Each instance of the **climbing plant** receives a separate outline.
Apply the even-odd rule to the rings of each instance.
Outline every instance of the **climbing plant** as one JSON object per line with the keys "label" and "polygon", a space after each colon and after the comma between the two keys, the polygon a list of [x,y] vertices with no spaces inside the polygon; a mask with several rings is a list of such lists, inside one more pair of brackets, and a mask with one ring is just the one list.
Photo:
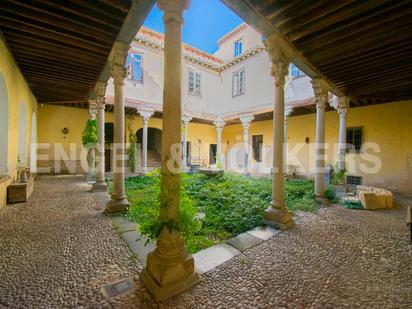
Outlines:
{"label": "climbing plant", "polygon": [[82,135],[82,142],[83,146],[90,149],[95,147],[95,146],[97,142],[97,124],[96,120],[88,119],[87,123]]}
{"label": "climbing plant", "polygon": [[129,140],[128,157],[128,161],[129,167],[131,172],[134,173],[136,172],[136,144],[137,140],[136,136],[132,130],[129,130]]}

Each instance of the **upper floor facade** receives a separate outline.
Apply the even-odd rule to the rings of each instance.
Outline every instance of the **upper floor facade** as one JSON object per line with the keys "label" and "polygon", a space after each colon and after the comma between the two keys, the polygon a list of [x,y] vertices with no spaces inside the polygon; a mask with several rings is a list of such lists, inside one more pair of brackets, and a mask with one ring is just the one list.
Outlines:
{"label": "upper floor facade", "polygon": [[[194,117],[207,120],[214,120],[218,116],[224,118],[230,118],[240,113],[258,112],[272,109],[274,97],[273,79],[270,75],[270,60],[262,42],[264,38],[252,28],[246,24],[242,24],[218,40],[218,50],[213,54],[209,54],[186,44],[182,46],[183,59],[182,78],[182,99],[184,111]],[[164,47],[162,34],[143,27],[139,32],[131,46],[127,60],[128,76],[125,82],[124,93],[127,106],[139,108],[150,108],[158,111],[162,111],[163,91],[163,74],[164,66],[163,57]],[[291,65],[285,89],[286,104],[297,104],[301,102],[312,101],[313,93],[309,78],[295,66]],[[110,103],[113,96],[113,84],[109,82],[106,94]]]}

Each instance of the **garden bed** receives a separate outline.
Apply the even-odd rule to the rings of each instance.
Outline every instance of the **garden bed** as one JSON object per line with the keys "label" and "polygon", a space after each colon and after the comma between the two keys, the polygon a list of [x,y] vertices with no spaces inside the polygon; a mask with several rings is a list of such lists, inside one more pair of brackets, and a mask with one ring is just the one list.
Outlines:
{"label": "garden bed", "polygon": [[[196,172],[196,174],[182,174],[181,230],[185,238],[187,248],[190,253],[196,252],[256,227],[262,225],[264,211],[269,205],[271,201],[271,179],[250,177],[228,174],[210,177]],[[160,205],[160,175],[157,170],[144,176],[130,177],[126,179],[126,193],[131,205],[129,213],[132,220],[138,224],[140,233],[154,240],[157,236],[161,226],[158,221]],[[289,180],[285,182],[286,194],[285,198],[288,209],[292,211],[300,210],[313,213],[316,209],[313,181],[307,180]]]}

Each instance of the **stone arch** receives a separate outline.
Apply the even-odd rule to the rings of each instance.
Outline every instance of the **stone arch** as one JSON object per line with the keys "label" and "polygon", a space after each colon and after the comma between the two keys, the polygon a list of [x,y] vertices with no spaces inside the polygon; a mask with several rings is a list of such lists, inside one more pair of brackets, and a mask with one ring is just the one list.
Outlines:
{"label": "stone arch", "polygon": [[31,128],[31,138],[30,157],[30,171],[34,174],[37,170],[37,122],[36,113],[34,112],[32,113]]}
{"label": "stone arch", "polygon": [[26,104],[24,100],[23,99],[20,103],[19,107],[18,122],[18,157],[20,161],[20,164],[26,166],[27,164],[27,150],[26,152],[27,144],[27,109]]}
{"label": "stone arch", "polygon": [[7,175],[8,167],[8,124],[9,116],[8,97],[7,86],[5,80],[3,76],[0,71],[0,175]]}
{"label": "stone arch", "polygon": [[[155,152],[159,155],[161,155],[162,134],[162,130],[157,128],[153,128],[149,127],[148,130],[148,151],[151,150]],[[137,144],[142,144],[143,136],[143,128],[141,128],[136,132]]]}

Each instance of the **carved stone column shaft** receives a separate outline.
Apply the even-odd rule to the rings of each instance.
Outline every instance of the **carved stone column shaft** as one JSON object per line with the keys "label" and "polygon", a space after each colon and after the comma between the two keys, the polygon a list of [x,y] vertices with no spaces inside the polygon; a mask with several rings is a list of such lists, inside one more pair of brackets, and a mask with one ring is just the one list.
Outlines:
{"label": "carved stone column shaft", "polygon": [[182,135],[182,168],[183,170],[187,169],[187,132],[189,123],[191,120],[193,118],[187,115],[184,115],[182,119],[183,130]]}
{"label": "carved stone column shaft", "polygon": [[249,171],[249,129],[250,125],[254,118],[253,114],[249,114],[240,117],[240,120],[243,126],[243,130],[244,154],[244,162],[243,166],[244,170],[243,173],[248,175]]}
{"label": "carved stone column shaft", "polygon": [[148,124],[151,116],[153,115],[154,111],[150,110],[138,110],[139,113],[142,117],[143,122],[142,135],[142,158],[141,173],[147,173],[147,160],[148,154],[147,150],[148,146]]}
{"label": "carved stone column shaft", "polygon": [[216,164],[218,168],[223,168],[223,164],[222,147],[222,134],[225,123],[222,118],[218,117],[214,122],[215,127],[216,125],[217,137],[217,157]]}

